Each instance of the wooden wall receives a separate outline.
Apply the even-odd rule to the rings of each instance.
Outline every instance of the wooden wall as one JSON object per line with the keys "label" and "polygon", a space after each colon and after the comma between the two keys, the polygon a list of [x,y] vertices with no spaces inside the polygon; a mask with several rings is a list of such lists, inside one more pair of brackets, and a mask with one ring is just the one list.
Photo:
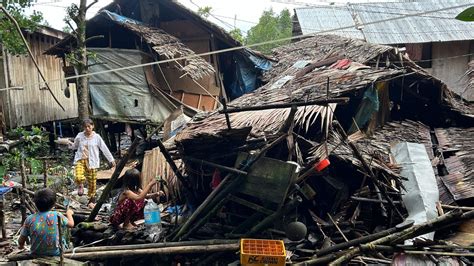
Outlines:
{"label": "wooden wall", "polygon": [[[210,63],[217,72],[211,75],[196,81],[202,86],[198,85],[187,76],[181,77],[183,73],[178,71],[170,64],[165,64],[161,65],[164,74],[168,82],[171,86],[172,93],[171,94],[188,105],[202,110],[209,111],[215,109],[217,105],[216,99],[218,99],[221,92],[218,79],[218,66],[214,56],[205,56],[204,59]],[[177,21],[161,22],[160,27],[168,33],[180,39],[185,45],[198,54],[208,52],[214,50],[211,46],[213,41],[210,34],[192,22],[187,20],[175,20]],[[161,75],[158,79],[161,84],[166,84]],[[168,87],[162,85],[162,88],[169,89]],[[200,87],[206,88],[207,92]]]}
{"label": "wooden wall", "polygon": [[66,86],[62,69],[62,60],[53,56],[45,55],[42,53],[60,39],[54,37],[38,33],[33,33],[26,36],[32,51],[47,81],[48,80],[61,80],[49,82],[50,87],[55,95],[67,111],[63,111],[55,101],[45,86],[38,83],[42,80],[33,62],[29,56],[15,56],[8,53],[4,54],[2,63],[5,70],[0,75],[0,85],[3,78],[4,84],[13,87],[23,87],[23,90],[14,90],[0,91],[1,101],[5,115],[5,121],[8,128],[13,128],[21,126],[27,126],[51,121],[60,120],[77,117],[77,100],[75,86],[70,86],[71,98],[66,98],[63,91]]}

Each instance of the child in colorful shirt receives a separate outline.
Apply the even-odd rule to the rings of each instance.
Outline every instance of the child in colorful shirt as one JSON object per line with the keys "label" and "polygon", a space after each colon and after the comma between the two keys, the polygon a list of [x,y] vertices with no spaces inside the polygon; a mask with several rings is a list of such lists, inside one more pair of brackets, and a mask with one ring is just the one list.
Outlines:
{"label": "child in colorful shirt", "polygon": [[27,217],[22,226],[19,241],[19,248],[23,249],[27,238],[30,237],[31,245],[30,253],[33,255],[42,256],[60,256],[60,243],[66,245],[67,243],[63,235],[63,239],[59,240],[58,217],[60,218],[63,234],[67,231],[67,227],[74,228],[74,221],[72,217],[74,211],[68,209],[66,213],[66,217],[57,211],[51,211],[51,210],[56,202],[56,194],[50,189],[46,188],[37,191],[35,194],[34,199],[35,204],[39,211],[38,213],[32,214]]}
{"label": "child in colorful shirt", "polygon": [[87,178],[88,186],[88,195],[90,206],[92,208],[95,201],[96,188],[97,170],[100,165],[99,149],[105,156],[113,168],[115,165],[115,160],[100,135],[94,132],[94,125],[91,119],[85,119],[83,122],[84,131],[79,133],[75,138],[74,143],[70,143],[72,149],[77,149],[74,159],[75,171],[75,180],[78,186],[78,195],[83,195],[83,183]]}
{"label": "child in colorful shirt", "polygon": [[123,176],[123,191],[119,196],[118,201],[110,220],[111,224],[116,227],[123,223],[122,228],[128,230],[135,228],[135,221],[144,218],[144,214],[145,198],[153,198],[164,194],[160,190],[160,192],[148,194],[151,188],[156,184],[156,180],[152,180],[142,191],[141,186],[141,181],[140,172],[136,169],[128,169]]}

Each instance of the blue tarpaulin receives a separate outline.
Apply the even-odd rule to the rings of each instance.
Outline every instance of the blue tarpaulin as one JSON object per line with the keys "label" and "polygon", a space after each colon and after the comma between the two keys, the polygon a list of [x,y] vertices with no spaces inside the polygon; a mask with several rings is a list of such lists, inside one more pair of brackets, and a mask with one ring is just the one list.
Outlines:
{"label": "blue tarpaulin", "polygon": [[270,61],[264,58],[258,57],[254,55],[250,52],[246,50],[241,54],[234,54],[234,60],[236,64],[235,74],[235,80],[230,86],[227,90],[228,95],[231,100],[239,97],[247,93],[254,91],[257,87],[257,77],[261,71],[267,71],[271,69],[272,65]]}

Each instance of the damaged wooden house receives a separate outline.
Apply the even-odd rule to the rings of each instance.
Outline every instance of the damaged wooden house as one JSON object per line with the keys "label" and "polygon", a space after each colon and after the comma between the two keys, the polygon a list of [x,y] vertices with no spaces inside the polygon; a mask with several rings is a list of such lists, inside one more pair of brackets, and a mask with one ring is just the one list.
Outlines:
{"label": "damaged wooden house", "polygon": [[62,60],[53,56],[43,54],[45,50],[59,42],[67,36],[65,33],[45,26],[39,26],[35,32],[24,32],[27,41],[42,73],[46,80],[53,81],[48,83],[51,92],[43,81],[39,72],[28,54],[20,55],[13,55],[0,46],[0,124],[2,132],[18,127],[28,126],[50,122],[69,119],[77,117],[77,100],[74,93],[69,99],[62,93],[66,87],[66,83],[64,79],[63,64]]}
{"label": "damaged wooden house", "polygon": [[[461,246],[472,245],[472,232],[463,232],[455,226],[462,222],[469,223],[474,215],[473,211],[444,213],[461,205],[472,207],[474,180],[472,169],[472,129],[474,125],[474,108],[450,90],[445,83],[431,75],[408,58],[396,48],[332,35],[320,35],[275,49],[273,55],[277,61],[272,70],[264,74],[264,86],[231,102],[227,106],[211,113],[206,118],[190,122],[178,135],[165,143],[184,180],[181,189],[181,196],[191,210],[191,216],[167,237],[173,241],[190,239],[254,237],[286,240],[290,260],[297,265],[328,264],[335,265],[347,261],[368,263],[400,261],[393,251],[412,253],[397,245],[424,233],[437,232],[423,236],[433,242],[419,240],[408,249],[417,250],[423,246],[428,255],[440,251],[430,246],[445,238]],[[372,242],[388,247],[378,253],[354,247]],[[229,258],[219,253],[198,258],[206,262]],[[154,175],[173,175],[169,167],[156,167]],[[426,261],[443,258],[436,255],[420,258]],[[441,230],[438,224],[450,225]],[[395,226],[403,222],[406,226]]]}
{"label": "damaged wooden house", "polygon": [[[87,21],[87,48],[94,56],[90,58],[90,72],[105,72],[101,74],[91,76],[89,83],[91,96],[93,117],[103,120],[119,122],[162,124],[171,113],[182,106],[184,111],[189,117],[200,111],[211,111],[221,106],[220,98],[232,99],[253,90],[258,86],[261,71],[270,69],[271,65],[268,59],[248,49],[243,49],[223,54],[214,54],[213,51],[242,45],[222,29],[174,1],[115,1],[106,7],[94,17]],[[70,36],[46,52],[63,58],[75,47],[75,40]],[[210,53],[204,56],[196,56],[201,53]],[[124,68],[118,72],[110,70]],[[75,71],[71,69],[72,76]]]}

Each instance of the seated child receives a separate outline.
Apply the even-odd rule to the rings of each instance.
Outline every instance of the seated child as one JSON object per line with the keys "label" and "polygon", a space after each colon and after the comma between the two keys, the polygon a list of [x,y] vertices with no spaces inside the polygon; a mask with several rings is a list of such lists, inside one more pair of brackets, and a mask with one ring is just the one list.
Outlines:
{"label": "seated child", "polygon": [[72,217],[74,211],[68,209],[66,213],[67,218],[57,211],[51,211],[56,202],[56,193],[48,188],[37,190],[34,196],[34,201],[39,212],[29,215],[22,226],[19,241],[19,248],[23,249],[27,237],[30,237],[31,243],[31,248],[30,252],[32,255],[43,256],[59,256],[60,254],[58,223],[58,218],[60,216],[63,235],[62,243],[66,244],[65,236],[67,231],[67,227],[74,228],[74,221]]}
{"label": "seated child", "polygon": [[136,169],[128,169],[123,176],[123,190],[119,196],[114,212],[110,218],[111,225],[118,227],[123,222],[122,228],[128,230],[132,229],[136,226],[135,221],[145,218],[144,217],[145,198],[151,198],[156,197],[162,194],[162,192],[147,194],[156,183],[156,180],[151,181],[142,191],[141,184],[140,172]]}

